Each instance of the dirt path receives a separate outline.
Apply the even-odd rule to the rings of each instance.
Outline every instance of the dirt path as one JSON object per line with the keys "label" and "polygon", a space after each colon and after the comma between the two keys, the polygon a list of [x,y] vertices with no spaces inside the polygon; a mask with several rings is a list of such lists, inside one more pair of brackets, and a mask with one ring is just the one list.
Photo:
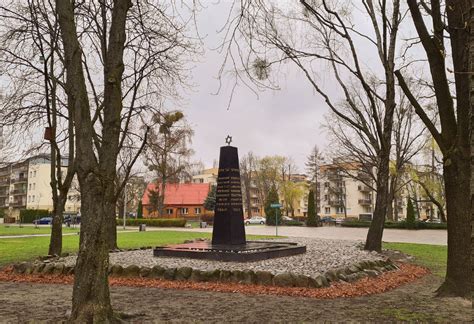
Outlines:
{"label": "dirt path", "polygon": [[[440,278],[430,275],[414,283],[403,286],[386,293],[364,297],[323,300],[309,298],[238,294],[152,288],[111,287],[114,310],[136,315],[127,321],[136,323],[159,322],[280,322],[328,321],[332,322],[363,321],[377,322],[384,321],[438,322],[453,323],[472,322],[472,306],[470,301],[456,298],[433,298],[433,291],[440,283]],[[72,290],[70,285],[37,284],[5,282],[0,282],[0,322],[10,322],[14,323],[48,319],[55,323],[65,320],[70,309],[70,301]]]}

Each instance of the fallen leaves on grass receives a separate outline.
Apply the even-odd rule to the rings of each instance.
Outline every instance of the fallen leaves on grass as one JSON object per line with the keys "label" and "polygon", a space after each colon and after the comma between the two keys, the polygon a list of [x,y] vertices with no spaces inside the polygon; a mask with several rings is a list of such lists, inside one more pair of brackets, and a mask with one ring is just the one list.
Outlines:
{"label": "fallen leaves on grass", "polygon": [[[398,270],[387,272],[375,278],[364,278],[353,283],[341,282],[333,283],[330,287],[317,289],[313,288],[284,287],[253,285],[248,285],[233,283],[211,282],[173,281],[160,279],[140,278],[114,277],[109,277],[110,286],[125,286],[170,289],[181,289],[220,292],[250,294],[258,294],[292,296],[326,299],[346,297],[354,297],[382,293],[413,281],[425,275],[429,274],[429,270],[422,267],[410,264],[400,263]],[[73,284],[73,276],[57,275],[45,275],[39,274],[29,275],[15,274],[11,268],[7,268],[0,272],[0,281],[22,282],[56,284]]]}

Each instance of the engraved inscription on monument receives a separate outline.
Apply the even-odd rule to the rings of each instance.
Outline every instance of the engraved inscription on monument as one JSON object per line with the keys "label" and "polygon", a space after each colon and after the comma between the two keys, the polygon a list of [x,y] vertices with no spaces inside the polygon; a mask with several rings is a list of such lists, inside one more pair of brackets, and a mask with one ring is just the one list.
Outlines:
{"label": "engraved inscription on monument", "polygon": [[243,212],[239,165],[238,152],[236,147],[228,146],[221,147],[219,163],[219,168],[216,193],[216,202],[212,244],[245,244],[245,229],[243,219]]}

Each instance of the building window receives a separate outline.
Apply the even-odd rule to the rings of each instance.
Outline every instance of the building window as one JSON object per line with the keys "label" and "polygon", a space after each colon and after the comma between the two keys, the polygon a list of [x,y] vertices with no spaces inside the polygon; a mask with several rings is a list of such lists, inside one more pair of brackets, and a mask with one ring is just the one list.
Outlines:
{"label": "building window", "polygon": [[326,207],[325,210],[325,214],[330,214],[330,207]]}
{"label": "building window", "polygon": [[28,196],[28,203],[31,202],[31,196]]}
{"label": "building window", "polygon": [[324,200],[327,201],[328,199],[328,195],[324,195]]}
{"label": "building window", "polygon": [[199,208],[195,208],[195,214],[198,215],[201,213],[201,208],[197,207]]}
{"label": "building window", "polygon": [[36,171],[33,171],[33,177],[36,177]]}
{"label": "building window", "polygon": [[32,201],[30,202],[35,202],[35,195],[32,196]]}
{"label": "building window", "polygon": [[172,215],[173,213],[173,209],[166,209],[166,214],[168,215]]}
{"label": "building window", "polygon": [[30,182],[29,186],[29,190],[33,189],[32,188],[32,184]]}
{"label": "building window", "polygon": [[35,190],[35,183],[33,183],[32,186],[33,186],[32,189]]}
{"label": "building window", "polygon": [[336,213],[339,214],[345,213],[344,212],[344,207],[337,207],[337,209]]}
{"label": "building window", "polygon": [[330,183],[329,182],[325,182],[324,185],[325,188],[329,188]]}
{"label": "building window", "polygon": [[181,208],[181,214],[188,214],[188,208]]}

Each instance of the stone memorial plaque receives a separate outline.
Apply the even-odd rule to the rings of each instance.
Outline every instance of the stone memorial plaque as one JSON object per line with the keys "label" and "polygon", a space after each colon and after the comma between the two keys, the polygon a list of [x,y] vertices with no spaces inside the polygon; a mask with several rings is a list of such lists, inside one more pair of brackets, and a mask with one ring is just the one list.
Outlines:
{"label": "stone memorial plaque", "polygon": [[217,181],[216,196],[216,203],[213,230],[212,244],[227,244],[234,245],[246,243],[244,221],[240,176],[238,152],[237,148],[232,146],[225,146],[220,148],[219,168]]}

